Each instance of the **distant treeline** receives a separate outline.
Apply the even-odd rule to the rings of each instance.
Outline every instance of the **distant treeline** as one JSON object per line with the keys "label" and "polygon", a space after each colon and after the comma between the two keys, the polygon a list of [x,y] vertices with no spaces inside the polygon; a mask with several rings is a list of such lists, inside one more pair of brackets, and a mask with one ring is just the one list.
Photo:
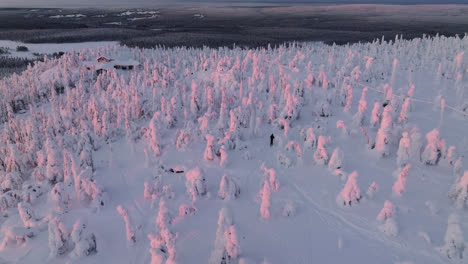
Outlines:
{"label": "distant treeline", "polygon": [[122,40],[130,38],[136,38],[150,35],[152,32],[142,30],[110,28],[91,28],[87,29],[75,29],[71,30],[61,29],[27,30],[16,30],[0,31],[0,39],[5,39],[19,41],[27,43],[64,43],[77,42]]}

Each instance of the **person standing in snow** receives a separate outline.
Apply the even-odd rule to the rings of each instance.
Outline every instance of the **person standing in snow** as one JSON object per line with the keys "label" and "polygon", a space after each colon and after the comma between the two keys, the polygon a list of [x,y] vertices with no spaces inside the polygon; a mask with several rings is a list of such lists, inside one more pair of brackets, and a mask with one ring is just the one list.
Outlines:
{"label": "person standing in snow", "polygon": [[271,134],[270,137],[270,146],[273,146],[274,142],[274,137],[275,139],[274,134]]}

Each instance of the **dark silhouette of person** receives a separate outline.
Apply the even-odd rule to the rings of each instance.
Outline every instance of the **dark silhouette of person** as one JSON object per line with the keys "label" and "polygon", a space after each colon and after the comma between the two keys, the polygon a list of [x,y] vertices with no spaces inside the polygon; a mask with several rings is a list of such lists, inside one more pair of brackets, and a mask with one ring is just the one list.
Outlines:
{"label": "dark silhouette of person", "polygon": [[275,138],[273,134],[271,134],[270,139],[270,146],[273,146],[274,142],[274,138]]}

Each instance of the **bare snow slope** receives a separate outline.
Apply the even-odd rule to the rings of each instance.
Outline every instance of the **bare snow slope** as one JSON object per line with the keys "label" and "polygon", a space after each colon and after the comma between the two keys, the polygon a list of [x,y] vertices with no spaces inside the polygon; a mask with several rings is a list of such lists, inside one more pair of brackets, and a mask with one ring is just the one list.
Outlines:
{"label": "bare snow slope", "polygon": [[[38,63],[23,73],[0,81],[0,118],[2,125],[0,137],[0,263],[175,263],[466,263],[468,256],[463,237],[468,233],[466,205],[468,193],[468,174],[463,175],[468,151],[467,92],[467,57],[468,39],[438,37],[433,39],[400,40],[343,46],[329,46],[318,43],[262,50],[220,49],[130,49],[114,45],[70,54]],[[110,58],[128,56],[140,62],[142,67],[131,71],[110,70],[99,75],[85,68],[85,63],[102,55]]]}

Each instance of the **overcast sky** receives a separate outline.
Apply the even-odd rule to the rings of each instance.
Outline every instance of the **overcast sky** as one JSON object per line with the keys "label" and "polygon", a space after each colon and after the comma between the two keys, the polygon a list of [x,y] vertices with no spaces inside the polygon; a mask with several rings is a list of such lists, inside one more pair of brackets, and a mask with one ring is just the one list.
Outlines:
{"label": "overcast sky", "polygon": [[0,0],[0,6],[5,7],[107,7],[116,7],[129,6],[140,7],[147,6],[145,7],[164,5],[195,5],[214,4],[218,5],[241,4],[253,4],[278,3],[282,4],[297,3],[373,3],[396,4],[447,4],[451,3],[468,4],[468,0],[291,0],[293,1],[280,0],[210,0],[199,1],[195,0]]}

